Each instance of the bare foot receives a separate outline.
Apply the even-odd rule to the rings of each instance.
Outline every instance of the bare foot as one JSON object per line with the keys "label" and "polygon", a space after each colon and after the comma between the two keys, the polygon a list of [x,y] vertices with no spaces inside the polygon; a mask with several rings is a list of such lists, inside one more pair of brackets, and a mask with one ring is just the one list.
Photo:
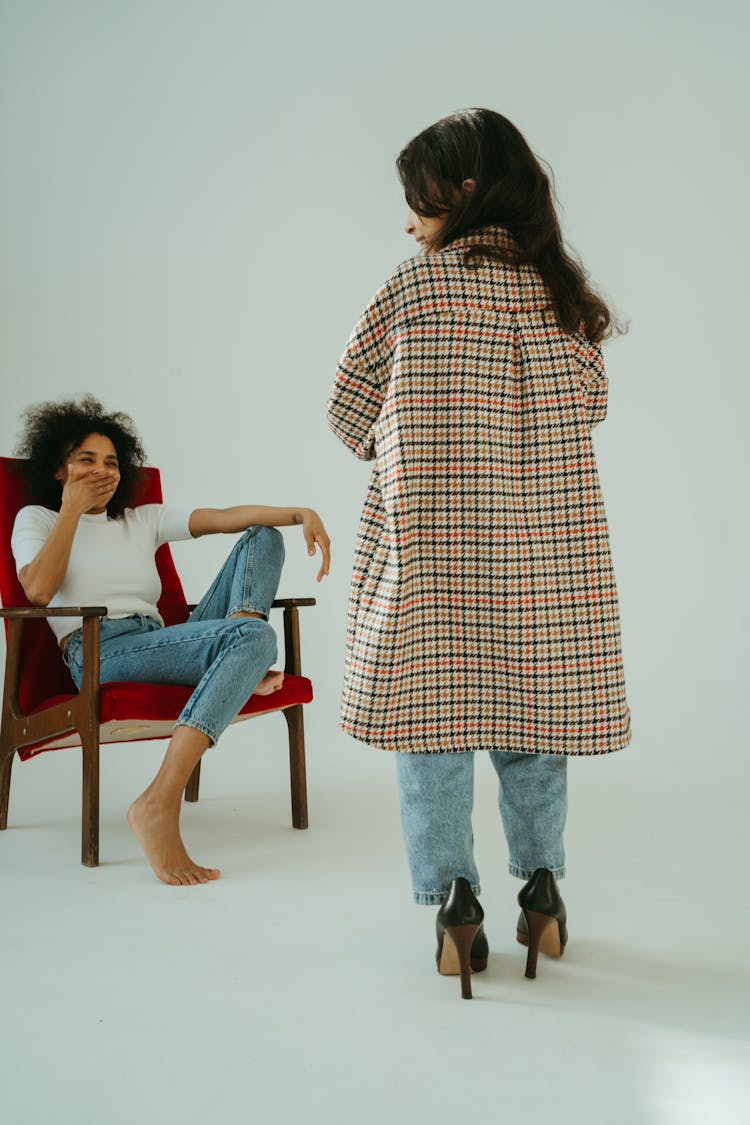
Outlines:
{"label": "bare foot", "polygon": [[283,685],[284,673],[277,671],[269,671],[264,677],[256,688],[253,694],[264,696],[269,695],[279,690]]}
{"label": "bare foot", "polygon": [[154,872],[161,881],[170,885],[193,885],[205,883],[219,878],[220,870],[201,867],[192,860],[186,851],[179,832],[179,808],[174,812],[149,796],[146,791],[133,803],[128,811],[128,821]]}

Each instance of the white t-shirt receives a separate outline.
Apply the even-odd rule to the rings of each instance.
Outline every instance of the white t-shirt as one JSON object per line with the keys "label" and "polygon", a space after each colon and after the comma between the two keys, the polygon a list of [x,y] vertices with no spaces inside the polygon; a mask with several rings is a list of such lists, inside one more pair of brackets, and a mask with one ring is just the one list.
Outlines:
{"label": "white t-shirt", "polygon": [[[136,614],[152,617],[164,624],[156,606],[161,593],[161,583],[155,563],[155,552],[163,543],[191,538],[188,525],[191,512],[158,504],[148,504],[125,510],[123,518],[111,519],[106,513],[81,515],[74,537],[67,570],[61,587],[49,602],[49,606],[105,605],[108,618],[120,618]],[[40,506],[30,505],[19,510],[14,524],[11,545],[18,572],[35,558],[52,532],[58,513]],[[79,617],[51,617],[49,623],[58,640],[83,625]]]}

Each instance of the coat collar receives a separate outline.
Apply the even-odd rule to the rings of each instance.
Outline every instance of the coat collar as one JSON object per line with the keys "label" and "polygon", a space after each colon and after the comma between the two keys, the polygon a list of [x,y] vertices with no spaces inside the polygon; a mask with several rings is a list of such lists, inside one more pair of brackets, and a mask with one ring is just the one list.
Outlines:
{"label": "coat collar", "polygon": [[463,250],[475,245],[489,245],[508,250],[518,250],[518,244],[507,228],[499,225],[490,224],[475,228],[454,240],[437,253],[441,253],[456,249]]}

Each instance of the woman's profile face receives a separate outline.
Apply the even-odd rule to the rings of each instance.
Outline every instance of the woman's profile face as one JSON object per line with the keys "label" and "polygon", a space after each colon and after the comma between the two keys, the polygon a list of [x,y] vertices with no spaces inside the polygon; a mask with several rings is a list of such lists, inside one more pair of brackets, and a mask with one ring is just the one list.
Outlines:
{"label": "woman's profile face", "polygon": [[[414,237],[419,244],[423,245],[426,253],[434,253],[440,249],[441,235],[450,215],[447,210],[436,216],[422,216],[409,207],[405,227],[406,233]],[[448,188],[453,203],[457,204],[461,199],[474,191],[476,184],[475,179],[467,178],[462,182],[461,187],[452,187]]]}
{"label": "woman's profile face", "polygon": [[448,212],[436,217],[422,216],[409,208],[405,225],[405,232],[414,237],[417,242],[424,247],[426,253],[431,253],[439,249],[439,236],[447,220]]}
{"label": "woman's profile face", "polygon": [[91,474],[97,479],[109,478],[111,487],[107,492],[103,507],[98,510],[104,511],[120,483],[119,463],[115,447],[110,438],[96,433],[91,433],[75,448],[67,455],[63,463],[54,475],[57,480],[64,486],[68,480],[79,480]]}

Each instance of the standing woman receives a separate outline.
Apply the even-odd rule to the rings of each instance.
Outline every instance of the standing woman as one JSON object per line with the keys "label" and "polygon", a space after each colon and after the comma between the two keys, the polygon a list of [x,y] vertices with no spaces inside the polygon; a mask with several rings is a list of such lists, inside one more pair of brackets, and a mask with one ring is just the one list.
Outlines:
{"label": "standing woman", "polygon": [[[195,687],[178,718],[158,775],[129,809],[128,820],[157,877],[169,885],[203,884],[219,877],[220,870],[201,866],[188,855],[179,830],[182,793],[195,765],[228,725],[251,694],[270,694],[282,687],[283,673],[269,670],[276,657],[276,636],[267,619],[279,582],[285,547],[278,526],[300,524],[311,556],[319,545],[323,557],[317,581],[329,572],[329,540],[319,516],[312,509],[242,505],[226,508],[175,509],[158,503],[132,506],[139,489],[139,469],[146,457],[129,416],[109,413],[90,394],[76,401],[44,403],[26,410],[25,429],[16,451],[28,459],[29,482],[38,502],[20,509],[13,528],[12,546],[20,582],[31,604],[53,606],[101,603],[109,608],[100,628],[100,682],[142,681]],[[154,557],[162,543],[219,533],[242,533],[212,585],[185,623],[166,627],[156,607],[162,589]],[[81,619],[54,616],[49,619],[74,682],[80,688],[84,671]]]}
{"label": "standing woman", "polygon": [[567,755],[599,755],[625,747],[631,738],[622,667],[618,603],[605,514],[589,431],[605,417],[607,387],[600,344],[613,331],[610,312],[564,247],[547,177],[520,132],[498,112],[476,108],[447,117],[417,135],[396,161],[409,209],[406,228],[424,252],[400,266],[373,298],[346,345],[328,407],[329,426],[358,458],[374,462],[359,529],[351,589],[341,727],[356,738],[395,753],[402,822],[416,903],[437,905],[438,971],[461,976],[462,996],[471,997],[470,972],[485,969],[488,956],[472,832],[474,751],[488,751],[499,778],[499,803],[513,875],[523,880],[517,938],[528,947],[526,976],[535,977],[538,950],[560,956],[567,939],[565,909],[555,880],[563,877]]}

